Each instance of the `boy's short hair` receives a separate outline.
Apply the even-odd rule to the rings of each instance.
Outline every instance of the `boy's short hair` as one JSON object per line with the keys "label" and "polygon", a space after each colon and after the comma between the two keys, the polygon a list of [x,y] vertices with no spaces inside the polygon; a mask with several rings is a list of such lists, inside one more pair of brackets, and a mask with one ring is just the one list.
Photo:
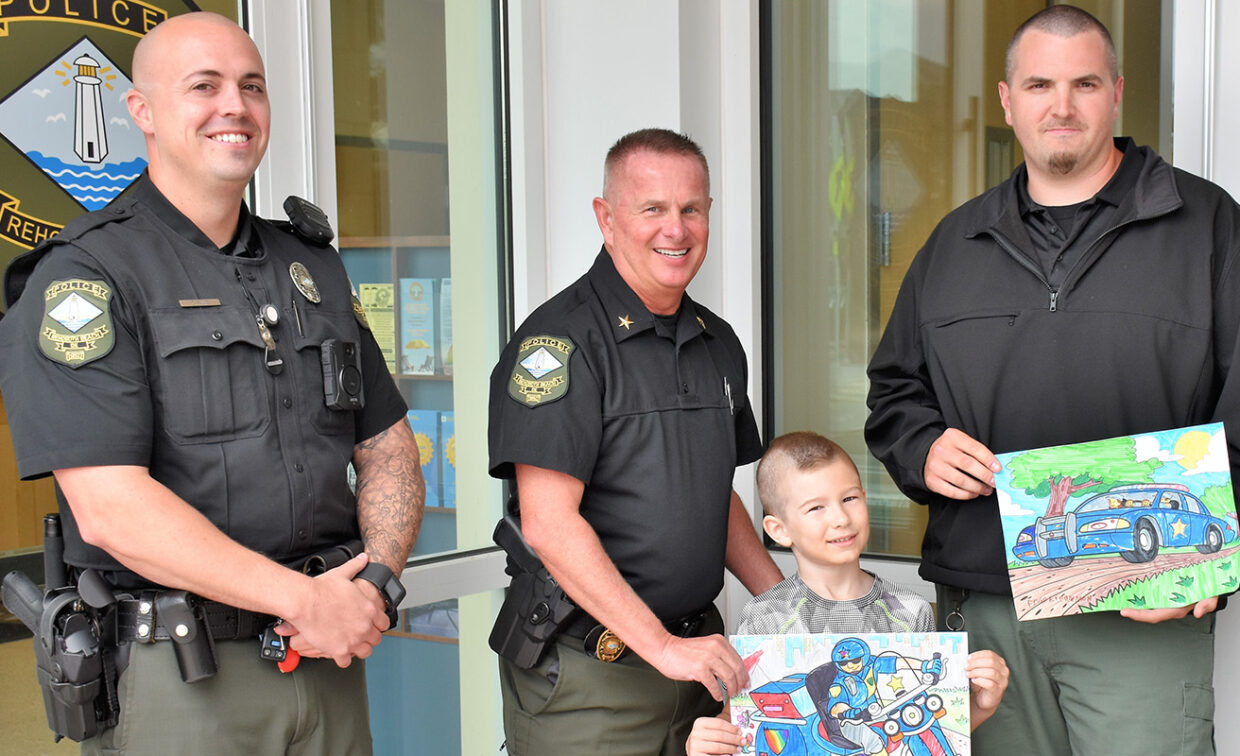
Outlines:
{"label": "boy's short hair", "polygon": [[856,470],[855,464],[847,453],[836,443],[817,433],[810,431],[797,431],[782,435],[773,440],[759,462],[756,473],[758,493],[766,515],[780,516],[784,503],[780,498],[778,482],[783,476],[787,463],[791,463],[797,471],[812,470],[841,460],[846,462]]}

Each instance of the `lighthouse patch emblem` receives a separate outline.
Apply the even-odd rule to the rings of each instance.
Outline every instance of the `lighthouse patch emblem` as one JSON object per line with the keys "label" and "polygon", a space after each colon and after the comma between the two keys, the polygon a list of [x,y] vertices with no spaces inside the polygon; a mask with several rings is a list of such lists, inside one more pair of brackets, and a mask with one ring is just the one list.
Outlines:
{"label": "lighthouse patch emblem", "polygon": [[0,130],[29,160],[85,210],[101,209],[138,178],[147,163],[143,136],[130,119],[124,96],[133,84],[121,69],[89,39],[83,38],[50,61],[24,85],[0,102]]}

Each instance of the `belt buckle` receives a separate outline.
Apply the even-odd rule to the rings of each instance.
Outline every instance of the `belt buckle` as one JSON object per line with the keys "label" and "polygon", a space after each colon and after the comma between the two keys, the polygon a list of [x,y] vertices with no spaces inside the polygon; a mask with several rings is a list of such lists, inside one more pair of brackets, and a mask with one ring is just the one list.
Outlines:
{"label": "belt buckle", "polygon": [[705,612],[699,612],[682,618],[678,623],[678,635],[683,638],[691,637],[696,635],[703,625],[705,620]]}
{"label": "belt buckle", "polygon": [[586,653],[605,663],[613,663],[622,657],[627,649],[625,642],[607,628],[600,624],[595,626],[586,636],[584,640],[584,648]]}

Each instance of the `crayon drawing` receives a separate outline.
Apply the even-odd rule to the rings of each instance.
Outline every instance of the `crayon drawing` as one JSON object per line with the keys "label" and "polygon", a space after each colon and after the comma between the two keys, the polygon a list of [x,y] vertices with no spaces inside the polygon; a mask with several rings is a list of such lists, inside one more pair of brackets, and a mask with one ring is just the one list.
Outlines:
{"label": "crayon drawing", "polygon": [[997,455],[1004,469],[995,477],[1010,577],[1018,619],[1029,620],[1087,612],[1180,607],[1236,589],[1240,540],[1223,424],[1214,424]]}
{"label": "crayon drawing", "polygon": [[731,640],[749,670],[750,686],[730,699],[731,719],[741,730],[745,743],[741,752],[749,756],[794,756],[886,754],[893,756],[965,756],[970,753],[968,681],[964,671],[968,653],[965,633],[875,633],[852,635],[763,635],[733,636]]}

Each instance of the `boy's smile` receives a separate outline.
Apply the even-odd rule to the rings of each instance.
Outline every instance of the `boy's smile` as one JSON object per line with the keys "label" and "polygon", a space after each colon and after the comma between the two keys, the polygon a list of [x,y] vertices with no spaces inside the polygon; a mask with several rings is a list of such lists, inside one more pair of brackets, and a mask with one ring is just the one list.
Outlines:
{"label": "boy's smile", "polygon": [[780,545],[789,546],[797,557],[799,570],[803,573],[810,567],[856,566],[869,535],[869,524],[865,493],[854,466],[848,460],[839,460],[808,470],[802,470],[788,466],[779,484],[783,512],[767,519],[775,521],[766,529]]}

